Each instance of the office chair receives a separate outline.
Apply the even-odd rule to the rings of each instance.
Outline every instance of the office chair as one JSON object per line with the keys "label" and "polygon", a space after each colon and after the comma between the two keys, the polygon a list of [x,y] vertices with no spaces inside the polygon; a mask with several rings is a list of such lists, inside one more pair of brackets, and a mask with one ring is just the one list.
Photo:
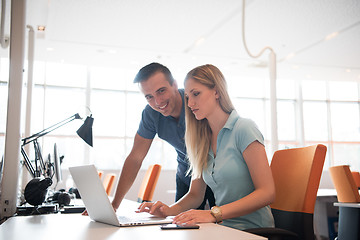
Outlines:
{"label": "office chair", "polygon": [[[360,196],[355,181],[348,165],[341,165],[329,168],[331,178],[336,189],[338,202],[343,203],[360,203]],[[339,205],[338,231],[338,235],[337,239],[341,240],[346,239],[360,239],[360,231],[359,227],[360,217],[360,212],[358,209]]]}
{"label": "office chair", "polygon": [[144,202],[148,201],[152,201],[152,199],[157,182],[161,171],[161,165],[156,164],[149,166],[149,167],[146,172],[144,177],[140,188],[138,194],[138,199],[137,201],[141,203]]}
{"label": "office chair", "polygon": [[270,165],[275,183],[276,195],[275,201],[270,205],[275,223],[275,228],[260,228],[246,229],[245,231],[266,237],[270,240],[291,239],[311,240],[315,238],[313,226],[313,217],[318,188],[323,168],[327,148],[323,145],[319,144],[313,146],[281,150],[275,152]]}
{"label": "office chair", "polygon": [[348,165],[341,165],[339,166],[334,166],[329,168],[331,178],[335,187],[337,194],[337,198],[339,202],[350,203],[360,202],[360,197],[356,183]]}
{"label": "office chair", "polygon": [[116,175],[111,173],[110,173],[105,176],[103,181],[103,185],[106,191],[107,195],[110,195],[111,193],[112,187],[113,187]]}
{"label": "office chair", "polygon": [[358,189],[360,190],[360,173],[356,171],[353,171],[351,172],[355,181],[355,183]]}

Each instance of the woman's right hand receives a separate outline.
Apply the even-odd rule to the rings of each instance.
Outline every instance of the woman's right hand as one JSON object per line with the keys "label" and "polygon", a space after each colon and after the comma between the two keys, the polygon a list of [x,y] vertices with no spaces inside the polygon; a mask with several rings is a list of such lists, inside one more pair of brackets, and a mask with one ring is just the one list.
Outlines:
{"label": "woman's right hand", "polygon": [[135,212],[147,212],[155,216],[162,217],[166,217],[171,215],[170,211],[170,207],[160,201],[156,201],[158,202],[144,202],[138,207],[138,211]]}

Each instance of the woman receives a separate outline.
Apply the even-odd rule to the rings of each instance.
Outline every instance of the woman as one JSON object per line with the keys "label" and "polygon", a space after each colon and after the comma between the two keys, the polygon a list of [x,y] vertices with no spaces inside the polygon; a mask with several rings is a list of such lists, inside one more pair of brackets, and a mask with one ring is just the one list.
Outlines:
{"label": "woman", "polygon": [[[139,208],[139,212],[147,212],[159,216],[175,216],[173,223],[180,224],[190,224],[208,222],[214,222],[242,230],[247,228],[266,227],[273,227],[274,223],[269,204],[275,199],[275,187],[265,151],[263,136],[252,121],[239,117],[232,104],[227,92],[225,79],[219,69],[212,65],[204,65],[191,70],[185,78],[186,127],[185,140],[191,168],[192,180],[189,192],[182,198],[171,206],[166,205],[159,201],[154,203],[143,203]],[[201,203],[206,189],[206,185],[210,186],[214,193],[216,204],[211,210],[193,210]]]}

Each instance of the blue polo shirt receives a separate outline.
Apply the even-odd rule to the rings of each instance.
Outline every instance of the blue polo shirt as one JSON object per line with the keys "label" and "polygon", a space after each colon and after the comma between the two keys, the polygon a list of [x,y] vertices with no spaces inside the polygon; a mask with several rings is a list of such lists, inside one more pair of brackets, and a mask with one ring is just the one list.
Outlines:
{"label": "blue polo shirt", "polygon": [[[247,165],[242,154],[249,145],[256,140],[264,145],[264,138],[253,121],[238,116],[237,112],[233,110],[224,126],[219,133],[217,139],[217,148],[216,159],[210,147],[208,158],[207,168],[203,172],[203,178],[206,183],[212,190],[214,194],[217,207],[221,206],[238,200],[249,194],[255,190]],[[224,220],[223,225],[243,230],[248,228],[269,227],[274,227],[273,217],[269,205],[256,211],[244,216]]]}
{"label": "blue polo shirt", "polygon": [[180,116],[178,120],[171,116],[165,116],[151,108],[148,104],[142,112],[142,117],[137,133],[144,138],[149,139],[153,139],[157,133],[159,138],[165,140],[174,147],[177,153],[177,159],[178,163],[177,174],[185,184],[190,185],[190,176],[185,176],[187,171],[189,167],[189,163],[187,159],[186,152],[186,148],[184,139],[185,129],[185,121],[184,98],[184,89],[178,89],[182,99],[182,107]]}

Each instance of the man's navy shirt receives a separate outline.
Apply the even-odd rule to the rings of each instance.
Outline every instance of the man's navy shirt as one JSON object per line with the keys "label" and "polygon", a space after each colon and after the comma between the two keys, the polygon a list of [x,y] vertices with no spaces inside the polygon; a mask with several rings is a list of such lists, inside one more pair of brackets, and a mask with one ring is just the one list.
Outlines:
{"label": "man's navy shirt", "polygon": [[188,185],[190,185],[190,176],[186,176],[186,172],[189,168],[189,164],[186,153],[186,148],[184,139],[185,129],[185,121],[184,98],[184,89],[178,89],[181,96],[182,102],[181,114],[178,120],[171,116],[164,116],[159,112],[152,109],[150,105],[146,106],[142,113],[142,118],[137,133],[142,137],[148,139],[153,139],[157,133],[158,137],[166,141],[174,147],[177,153],[177,159],[178,163],[177,174],[182,180],[182,181]]}

